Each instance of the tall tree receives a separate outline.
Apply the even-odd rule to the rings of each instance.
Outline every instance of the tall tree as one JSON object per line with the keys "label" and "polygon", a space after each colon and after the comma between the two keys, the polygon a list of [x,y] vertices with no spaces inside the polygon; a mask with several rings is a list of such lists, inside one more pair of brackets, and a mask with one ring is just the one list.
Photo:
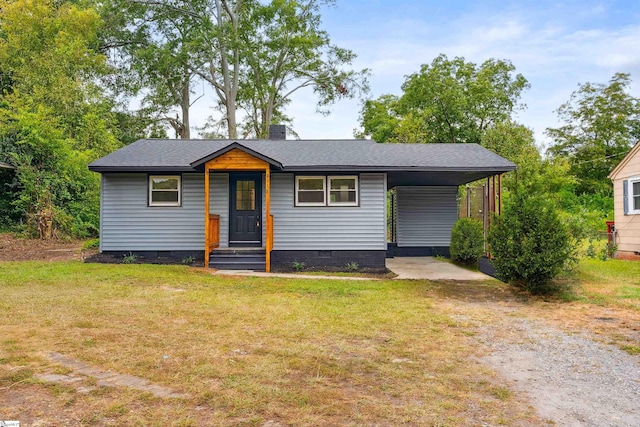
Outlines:
{"label": "tall tree", "polygon": [[517,170],[506,174],[503,184],[510,197],[516,193],[536,194],[556,200],[560,192],[572,189],[575,183],[575,178],[569,174],[569,166],[565,159],[558,159],[542,158],[540,150],[536,145],[533,131],[525,126],[512,122],[503,122],[494,125],[485,130],[481,138],[481,145],[508,159],[517,165]]}
{"label": "tall tree", "polygon": [[509,120],[513,112],[524,107],[519,101],[522,92],[530,86],[527,80],[520,74],[515,74],[515,67],[507,60],[489,59],[479,66],[460,57],[450,60],[442,53],[429,64],[423,65],[418,73],[410,74],[402,86],[403,96],[384,95],[365,104],[361,114],[361,125],[363,129],[359,136],[373,136],[377,142],[470,142],[479,143],[484,131],[492,125]]}
{"label": "tall tree", "polygon": [[548,128],[545,133],[554,141],[548,151],[552,156],[567,158],[571,166],[571,173],[578,178],[577,194],[611,193],[611,184],[607,177],[611,170],[640,137],[640,100],[629,93],[629,88],[631,81],[629,74],[616,73],[607,84],[596,84],[590,83],[582,84],[556,112],[564,124],[558,128]]}
{"label": "tall tree", "polygon": [[[174,128],[179,136],[187,137],[189,133],[189,113],[191,89],[196,76],[209,84],[213,90],[216,111],[222,115],[211,127],[217,130],[222,123],[229,138],[237,138],[239,126],[243,135],[265,136],[272,121],[289,122],[284,110],[294,93],[304,88],[312,88],[318,97],[318,111],[327,114],[329,105],[339,99],[355,97],[367,91],[367,70],[354,71],[349,68],[356,56],[353,52],[333,45],[326,31],[321,30],[320,7],[331,4],[334,0],[272,0],[268,2],[257,0],[110,0],[102,10],[105,17],[110,23],[106,46],[114,48],[114,58],[124,57],[124,70],[135,74],[149,110],[156,109]],[[166,113],[179,106],[182,115],[174,118]]]}
{"label": "tall tree", "polygon": [[194,54],[194,41],[199,34],[203,3],[198,1],[188,2],[181,1],[111,0],[101,4],[101,14],[107,22],[106,29],[103,33],[103,48],[111,53],[112,62],[120,69],[129,90],[135,95],[141,95],[142,107],[140,112],[151,120],[162,121],[170,125],[178,138],[190,138],[190,108],[196,100],[192,100],[193,88],[196,78],[191,58]]}
{"label": "tall tree", "polygon": [[213,88],[217,102],[217,109],[223,113],[223,121],[226,125],[228,137],[232,139],[237,138],[237,100],[242,73],[241,61],[242,47],[240,41],[240,33],[251,30],[248,18],[248,7],[258,0],[203,0],[203,6],[200,13],[197,17],[200,31],[194,40],[195,50],[192,64],[193,70]]}
{"label": "tall tree", "polygon": [[247,19],[251,26],[239,34],[242,48],[242,62],[247,78],[240,82],[239,103],[247,113],[245,124],[248,132],[258,137],[267,137],[269,125],[276,120],[280,122],[290,122],[283,111],[294,93],[305,88],[312,88],[317,97],[317,111],[324,114],[329,113],[328,106],[339,99],[360,96],[368,92],[368,70],[355,71],[349,68],[356,56],[353,52],[332,44],[328,33],[321,28],[320,6],[331,5],[332,1],[310,0],[303,2],[287,0],[275,0],[266,4],[252,3]]}
{"label": "tall tree", "polygon": [[[349,69],[356,55],[349,50],[338,47],[331,43],[328,33],[320,28],[321,20],[319,12],[321,6],[332,4],[333,0],[272,0],[266,3],[255,0],[209,0],[209,6],[204,8],[211,15],[202,17],[199,27],[201,32],[197,42],[199,52],[195,56],[194,70],[213,87],[217,102],[229,138],[238,138],[238,128],[242,125],[242,136],[266,137],[269,125],[275,121],[289,122],[284,110],[294,93],[305,88],[311,88],[318,97],[318,111],[328,113],[328,106],[339,99],[357,96],[368,90],[367,70],[356,71]],[[245,119],[242,124],[239,109],[246,111]]]}

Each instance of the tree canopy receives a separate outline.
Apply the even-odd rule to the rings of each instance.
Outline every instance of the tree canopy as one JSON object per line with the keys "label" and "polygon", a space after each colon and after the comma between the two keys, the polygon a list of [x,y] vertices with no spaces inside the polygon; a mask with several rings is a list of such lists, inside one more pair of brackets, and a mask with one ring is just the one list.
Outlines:
{"label": "tree canopy", "polygon": [[0,212],[2,218],[19,218],[26,221],[31,228],[50,235],[53,227],[75,235],[95,234],[97,230],[99,189],[97,177],[86,169],[87,163],[120,147],[115,128],[113,105],[100,84],[100,79],[109,72],[105,57],[98,50],[98,31],[102,22],[95,10],[73,4],[41,0],[17,0],[3,3],[0,9],[0,68],[10,83],[5,86],[0,107],[0,159],[17,167],[14,182],[6,183],[2,193],[4,212]]}
{"label": "tree canopy", "polygon": [[560,106],[557,112],[563,125],[558,128],[547,128],[546,133],[554,142],[548,151],[552,156],[566,158],[571,166],[571,173],[578,178],[577,193],[611,193],[611,184],[608,178],[609,173],[640,137],[640,100],[629,93],[630,74],[616,73],[607,84],[588,83],[579,85],[578,89],[571,94],[569,101]]}
{"label": "tree canopy", "polygon": [[514,111],[524,107],[519,101],[522,92],[530,86],[527,80],[520,74],[516,74],[514,66],[507,60],[488,59],[479,66],[459,56],[451,60],[443,53],[428,64],[423,65],[419,72],[409,75],[402,86],[402,96],[383,95],[377,99],[366,102],[362,111],[360,123],[363,129],[359,136],[370,136],[378,142],[450,142],[459,143],[470,142],[479,143],[484,131],[494,125],[510,120]]}
{"label": "tree canopy", "polygon": [[334,45],[326,31],[321,28],[320,7],[333,4],[332,0],[273,0],[266,2],[255,0],[173,0],[168,2],[117,0],[110,0],[102,10],[113,24],[105,34],[106,45],[110,48],[112,58],[123,70],[136,76],[131,87],[143,94],[143,103],[157,118],[166,120],[175,130],[178,137],[185,138],[190,136],[189,106],[194,102],[191,98],[194,83],[203,82],[210,86],[215,108],[208,126],[218,135],[233,138],[240,136],[266,137],[270,123],[291,123],[284,110],[295,92],[308,88],[317,95],[318,112],[329,113],[328,106],[339,99],[360,96],[368,91],[368,70],[352,70],[351,65],[356,56],[352,51]]}

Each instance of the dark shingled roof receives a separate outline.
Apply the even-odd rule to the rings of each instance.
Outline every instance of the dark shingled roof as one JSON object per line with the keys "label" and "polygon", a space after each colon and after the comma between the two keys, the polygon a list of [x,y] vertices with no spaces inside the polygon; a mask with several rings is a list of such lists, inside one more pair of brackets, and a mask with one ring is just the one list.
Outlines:
{"label": "dark shingled roof", "polygon": [[287,171],[327,171],[338,170],[361,171],[404,171],[408,172],[469,171],[502,173],[513,170],[517,167],[511,162],[476,144],[379,144],[370,140],[160,140],[148,139],[135,142],[90,164],[89,169],[96,172],[155,171],[175,171],[188,172],[202,169],[201,164],[214,153],[235,147],[257,153],[264,160],[272,164],[273,169]]}

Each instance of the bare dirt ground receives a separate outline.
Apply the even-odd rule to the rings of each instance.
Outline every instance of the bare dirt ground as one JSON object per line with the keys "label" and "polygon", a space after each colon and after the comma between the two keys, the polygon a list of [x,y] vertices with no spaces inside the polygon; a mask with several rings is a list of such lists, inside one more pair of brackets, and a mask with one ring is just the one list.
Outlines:
{"label": "bare dirt ground", "polygon": [[6,233],[0,233],[0,262],[15,261],[28,261],[32,260],[53,261],[80,260],[96,251],[82,251],[82,241],[72,241],[28,239],[17,238],[10,234]]}
{"label": "bare dirt ground", "polygon": [[482,285],[450,283],[437,290],[441,298],[436,299],[438,305],[450,313],[454,319],[471,327],[476,334],[469,340],[478,347],[477,357],[509,382],[512,390],[528,399],[541,417],[561,426],[640,426],[640,410],[636,404],[640,399],[640,357],[623,351],[626,346],[638,347],[640,340],[640,315],[636,311],[619,308],[608,308],[584,304],[566,303],[562,304],[520,297],[504,289],[495,289]]}

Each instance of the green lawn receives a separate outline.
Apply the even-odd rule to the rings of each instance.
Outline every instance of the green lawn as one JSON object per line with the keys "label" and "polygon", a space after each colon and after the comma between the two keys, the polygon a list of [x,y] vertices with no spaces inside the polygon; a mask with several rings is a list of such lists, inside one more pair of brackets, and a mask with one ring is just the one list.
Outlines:
{"label": "green lawn", "polygon": [[[468,338],[472,331],[437,310],[431,300],[433,285],[426,281],[360,281],[263,278],[221,278],[179,266],[118,265],[25,262],[0,264],[0,419],[19,419],[26,425],[39,420],[44,425],[262,425],[269,420],[287,425],[442,425],[517,424],[536,420],[530,409],[512,398],[503,384],[471,357],[477,351]],[[123,387],[98,387],[82,394],[76,385],[43,383],[36,374],[68,372],[45,357],[51,350],[70,356],[102,369],[136,375],[190,396],[184,399],[164,399]],[[84,385],[96,385],[89,377]]]}
{"label": "green lawn", "polygon": [[640,262],[612,259],[604,261],[593,259],[582,259],[575,271],[568,278],[569,283],[573,285],[578,296],[585,301],[601,305],[617,305],[640,310]]}

